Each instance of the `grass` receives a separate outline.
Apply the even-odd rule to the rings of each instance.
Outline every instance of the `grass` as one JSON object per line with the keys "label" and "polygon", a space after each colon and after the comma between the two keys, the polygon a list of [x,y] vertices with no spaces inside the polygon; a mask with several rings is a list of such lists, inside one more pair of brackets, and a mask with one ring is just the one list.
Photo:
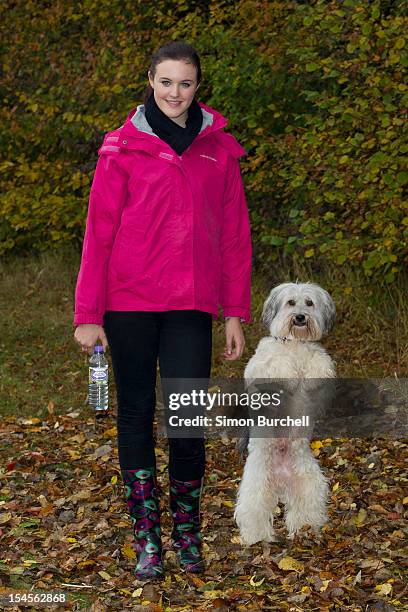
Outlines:
{"label": "grass", "polygon": [[[74,410],[83,410],[87,392],[87,356],[80,351],[74,340],[72,323],[75,285],[81,256],[73,247],[26,257],[12,257],[0,264],[0,307],[2,314],[0,325],[0,410],[3,415],[12,414],[42,417],[49,411],[64,413]],[[407,279],[401,279],[391,287],[377,283],[368,284],[363,274],[343,267],[331,267],[315,272],[309,266],[292,263],[272,266],[268,275],[255,275],[253,280],[252,301],[253,325],[245,326],[246,348],[243,358],[236,362],[226,362],[222,357],[224,342],[223,324],[221,320],[214,324],[213,376],[241,376],[246,362],[253,353],[261,336],[266,335],[259,320],[263,302],[271,287],[283,281],[293,280],[317,282],[329,291],[335,300],[338,314],[335,328],[324,344],[337,363],[338,375],[344,377],[406,377],[408,373],[408,307],[404,297],[407,293]],[[111,394],[114,399],[114,389],[111,383]]]}

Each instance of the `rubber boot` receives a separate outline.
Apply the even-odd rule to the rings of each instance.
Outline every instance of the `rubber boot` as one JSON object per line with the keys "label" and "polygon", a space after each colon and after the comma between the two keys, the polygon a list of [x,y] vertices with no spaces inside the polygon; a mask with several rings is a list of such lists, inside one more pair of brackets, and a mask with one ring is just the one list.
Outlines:
{"label": "rubber boot", "polygon": [[185,572],[198,573],[204,572],[205,567],[201,552],[200,513],[200,508],[201,494],[203,486],[203,478],[191,481],[181,481],[174,479],[170,474],[170,508],[173,520],[173,528],[171,536],[174,550],[176,551],[180,566]]}
{"label": "rubber boot", "polygon": [[160,510],[155,467],[131,470],[121,470],[125,486],[125,493],[128,510],[132,520],[135,543],[135,548],[137,555],[137,564],[134,572],[137,579],[144,580],[162,578],[164,574],[162,559],[162,551],[160,521]]}

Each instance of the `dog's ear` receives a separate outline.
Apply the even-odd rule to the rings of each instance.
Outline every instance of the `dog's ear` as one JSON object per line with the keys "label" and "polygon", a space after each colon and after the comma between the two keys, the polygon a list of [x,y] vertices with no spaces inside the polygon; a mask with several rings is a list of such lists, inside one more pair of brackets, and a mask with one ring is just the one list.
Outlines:
{"label": "dog's ear", "polygon": [[336,313],[336,308],[333,300],[328,292],[320,287],[322,294],[322,305],[323,327],[322,334],[328,334],[331,330],[334,324]]}
{"label": "dog's ear", "polygon": [[281,292],[281,286],[273,288],[264,304],[262,314],[262,321],[265,326],[268,330],[273,319],[276,315],[278,311],[279,307],[279,296]]}

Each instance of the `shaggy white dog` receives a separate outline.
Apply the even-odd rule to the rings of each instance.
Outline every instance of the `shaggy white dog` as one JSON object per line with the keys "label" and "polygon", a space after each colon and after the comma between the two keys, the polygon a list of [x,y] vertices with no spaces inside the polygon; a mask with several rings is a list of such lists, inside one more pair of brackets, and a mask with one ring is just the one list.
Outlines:
{"label": "shaggy white dog", "polygon": [[[279,389],[284,391],[286,400],[282,408],[285,414],[297,416],[308,412],[316,414],[316,406],[323,403],[330,385],[323,379],[335,379],[335,364],[318,341],[332,329],[335,316],[335,306],[329,294],[319,286],[311,283],[285,283],[272,290],[264,305],[262,318],[271,335],[261,339],[255,353],[245,368],[245,383],[249,389],[254,388],[259,380],[277,383]],[[285,504],[285,521],[289,537],[293,537],[307,523],[317,532],[327,519],[328,483],[311,451],[308,438],[296,428],[282,437],[257,437],[257,431],[253,429],[249,433],[248,454],[242,480],[239,487],[234,517],[239,528],[241,540],[244,545],[250,545],[261,540],[274,541],[273,512],[279,500]]]}

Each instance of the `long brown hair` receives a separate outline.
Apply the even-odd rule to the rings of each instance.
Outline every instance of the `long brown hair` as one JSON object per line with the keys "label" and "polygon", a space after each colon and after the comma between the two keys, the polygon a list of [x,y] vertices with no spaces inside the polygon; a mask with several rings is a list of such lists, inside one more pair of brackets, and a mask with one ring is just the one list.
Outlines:
{"label": "long brown hair", "polygon": [[[151,61],[149,69],[154,79],[157,65],[163,61],[168,59],[177,60],[185,60],[194,65],[197,71],[197,86],[201,79],[201,68],[199,56],[195,48],[191,45],[182,41],[171,41],[157,49],[151,58]],[[153,90],[149,83],[144,92],[143,97],[144,103],[145,105]]]}

